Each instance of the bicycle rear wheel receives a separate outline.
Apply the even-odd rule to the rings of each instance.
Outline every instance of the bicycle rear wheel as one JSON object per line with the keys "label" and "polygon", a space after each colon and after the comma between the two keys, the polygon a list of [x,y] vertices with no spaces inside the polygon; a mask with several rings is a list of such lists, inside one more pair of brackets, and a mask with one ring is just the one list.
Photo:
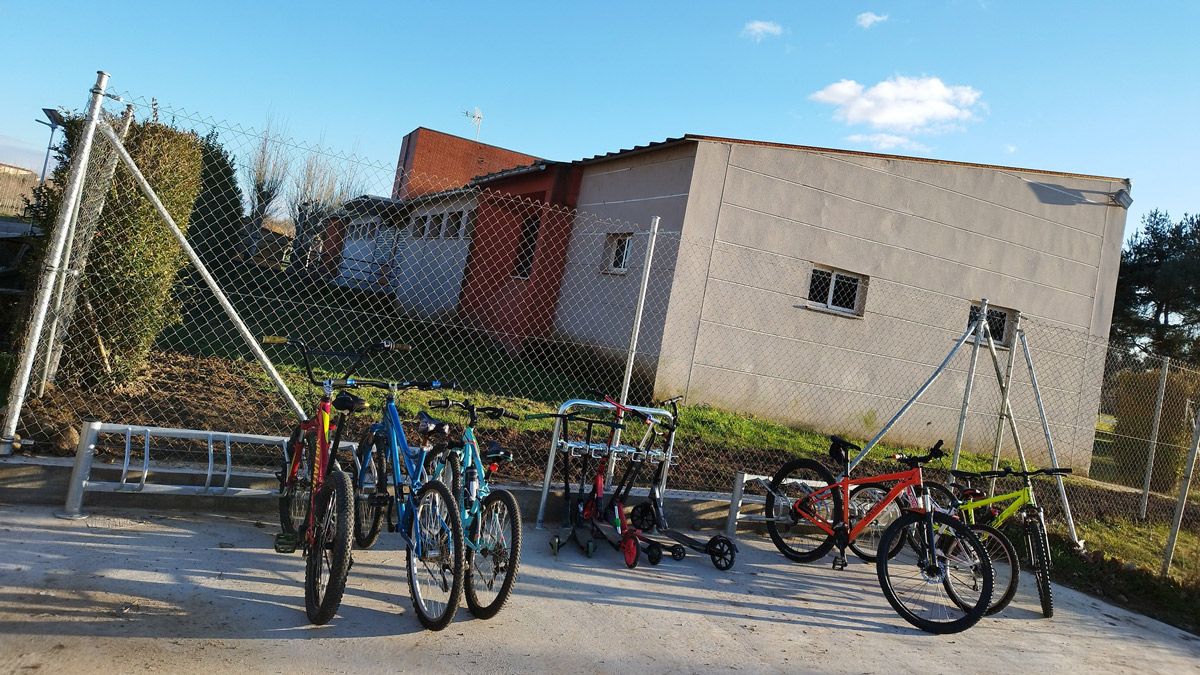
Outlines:
{"label": "bicycle rear wheel", "polygon": [[987,551],[992,564],[994,580],[993,600],[989,606],[986,613],[990,615],[1000,612],[1010,604],[1018,588],[1019,582],[1020,561],[1015,548],[1006,536],[994,527],[983,524],[970,524],[970,529],[977,535]]}
{"label": "bicycle rear wheel", "polygon": [[834,542],[831,534],[821,529],[802,514],[818,519],[831,527],[842,511],[842,498],[838,488],[828,488],[834,481],[828,470],[816,461],[801,457],[784,464],[771,480],[765,502],[766,525],[770,538],[780,552],[790,559],[802,562],[817,560],[828,553]]}
{"label": "bicycle rear wheel", "polygon": [[348,475],[340,471],[334,471],[327,476],[315,500],[317,511],[314,518],[315,538],[314,548],[309,551],[306,563],[305,590],[306,611],[310,622],[319,625],[327,623],[336,613],[344,593],[351,559],[351,525],[353,521],[352,484]]}
{"label": "bicycle rear wheel", "polygon": [[[375,544],[379,537],[386,512],[385,508],[371,503],[371,498],[377,494],[385,494],[387,475],[384,469],[385,461],[379,448],[374,448],[374,452],[369,452],[375,443],[374,435],[369,429],[361,436],[356,452],[364,480],[360,483],[357,472],[354,476],[355,513],[354,528],[354,537],[355,545],[363,549],[369,549]],[[367,461],[368,454],[372,459]]]}
{"label": "bicycle rear wheel", "polygon": [[460,511],[448,488],[441,481],[430,481],[421,487],[413,499],[414,527],[407,550],[407,573],[412,600],[418,619],[425,628],[432,630],[442,630],[451,622],[460,601],[463,588],[464,550]]}
{"label": "bicycle rear wheel", "polygon": [[[889,603],[900,616],[921,630],[937,634],[957,633],[973,626],[985,614],[992,596],[993,572],[986,550],[976,535],[961,522],[943,513],[933,513],[932,520],[934,548],[930,550],[928,544],[915,548],[902,546],[895,558],[878,557],[877,573],[882,590]],[[880,550],[891,550],[896,540],[906,538],[906,531],[911,530],[917,541],[930,542],[930,516],[924,513],[910,511],[894,521],[880,538]]]}
{"label": "bicycle rear wheel", "polygon": [[479,551],[467,547],[466,558],[468,574],[464,590],[467,607],[476,618],[489,619],[498,613],[509,597],[519,568],[522,538],[521,513],[515,497],[507,490],[493,490],[481,503],[480,513],[472,524],[471,538]]}
{"label": "bicycle rear wheel", "polygon": [[[288,455],[284,460],[281,475],[279,510],[282,532],[303,536],[310,502],[312,474],[312,465],[316,452],[316,438],[312,432],[302,434],[298,425],[293,431],[288,443]],[[294,453],[298,454],[299,466],[294,476],[289,474]]]}
{"label": "bicycle rear wheel", "polygon": [[1030,549],[1035,580],[1043,615],[1046,618],[1051,618],[1054,613],[1052,589],[1050,583],[1050,557],[1047,536],[1040,514],[1028,516],[1026,523],[1026,535]]}

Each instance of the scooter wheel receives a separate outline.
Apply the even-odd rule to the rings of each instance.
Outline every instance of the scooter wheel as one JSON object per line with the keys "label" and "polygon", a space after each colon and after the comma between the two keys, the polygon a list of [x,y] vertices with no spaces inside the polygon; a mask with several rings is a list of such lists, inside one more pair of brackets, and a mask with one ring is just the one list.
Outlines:
{"label": "scooter wheel", "polygon": [[736,556],[736,548],[731,540],[723,535],[718,535],[711,538],[707,545],[707,550],[713,564],[718,570],[725,571],[729,569],[733,566]]}
{"label": "scooter wheel", "polygon": [[637,567],[639,556],[640,558],[640,549],[637,538],[627,537],[622,540],[621,544],[621,548],[624,555],[624,560],[626,565],[629,569],[633,569]]}
{"label": "scooter wheel", "polygon": [[653,508],[649,502],[643,502],[634,507],[630,515],[630,523],[636,528],[644,532],[653,532],[656,525]]}
{"label": "scooter wheel", "polygon": [[595,552],[596,548],[595,540],[588,540],[585,545],[585,553],[588,558],[591,558]]}
{"label": "scooter wheel", "polygon": [[650,542],[646,548],[646,553],[648,561],[651,565],[657,565],[661,562],[663,555],[663,549],[661,545],[655,542]]}
{"label": "scooter wheel", "polygon": [[550,549],[556,558],[561,547],[561,539],[559,535],[553,535],[549,541]]}
{"label": "scooter wheel", "polygon": [[687,554],[685,549],[682,545],[676,544],[671,547],[670,551],[672,559],[676,561],[681,561],[685,559]]}

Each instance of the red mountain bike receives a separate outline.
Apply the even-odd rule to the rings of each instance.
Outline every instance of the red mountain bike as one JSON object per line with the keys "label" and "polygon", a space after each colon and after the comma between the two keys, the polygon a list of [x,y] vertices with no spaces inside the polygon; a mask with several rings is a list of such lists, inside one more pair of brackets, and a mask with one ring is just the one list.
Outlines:
{"label": "red mountain bike", "polygon": [[[974,625],[987,611],[993,590],[993,570],[986,548],[969,528],[959,520],[938,510],[924,485],[921,466],[944,455],[940,440],[926,456],[894,455],[895,459],[907,466],[907,470],[860,478],[849,478],[848,451],[860,448],[838,437],[831,437],[830,457],[843,469],[837,481],[822,464],[807,458],[794,459],[780,468],[772,479],[766,498],[767,530],[773,542],[784,555],[795,561],[815,561],[836,547],[833,569],[844,569],[847,565],[845,550],[890,505],[911,489],[919,499],[885,529],[875,550],[888,555],[876,555],[877,576],[886,599],[902,618],[924,631],[941,634],[961,632]],[[851,491],[856,485],[894,484],[864,515],[852,521],[850,509]]]}

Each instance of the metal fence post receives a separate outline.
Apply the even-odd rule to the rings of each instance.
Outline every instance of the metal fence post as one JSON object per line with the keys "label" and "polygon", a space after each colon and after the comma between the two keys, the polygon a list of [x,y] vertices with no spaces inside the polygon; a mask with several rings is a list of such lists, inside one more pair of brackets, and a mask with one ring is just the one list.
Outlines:
{"label": "metal fence post", "polygon": [[143,193],[154,207],[218,301],[228,317],[260,363],[287,403],[298,416],[300,420],[307,420],[307,416],[302,405],[298,402],[269,359],[240,317],[204,264],[191,246],[134,161],[128,153],[114,130],[108,124],[101,124],[99,128],[131,173]]}
{"label": "metal fence post", "polygon": [[[620,405],[626,405],[635,361],[640,329],[648,287],[652,261],[661,217],[655,216],[651,218],[649,235],[633,322],[630,341],[620,395]],[[611,482],[615,469],[615,462],[609,461],[607,465],[606,481]],[[621,430],[617,428],[613,442],[614,446],[620,444]]]}
{"label": "metal fence post", "polygon": [[[1015,344],[1009,351],[1005,370],[1001,379],[1002,399],[998,416],[993,448],[993,455],[992,470],[994,471],[998,469],[1004,433],[1004,423],[1010,412],[1011,385],[1016,353]],[[994,495],[996,479],[990,481],[989,495]],[[1018,331],[1020,327],[1020,318],[1018,314],[1014,331]]]}
{"label": "metal fence post", "polygon": [[1167,576],[1171,565],[1178,536],[1187,504],[1187,498],[1200,444],[1200,415],[1196,415],[1194,431],[1190,446],[1190,450],[1186,461],[1178,498],[1161,570],[1161,576]]}
{"label": "metal fence post", "polygon": [[[33,313],[22,354],[10,385],[4,427],[0,434],[0,455],[12,454],[17,426],[41,340],[57,275],[63,272],[57,264],[61,259],[75,208],[59,208],[53,235],[37,290]],[[89,105],[86,124],[76,153],[73,158],[62,205],[75,205],[81,195],[109,74],[99,70]]]}
{"label": "metal fence post", "polygon": [[77,520],[87,517],[82,512],[82,502],[87,482],[89,478],[99,431],[102,426],[102,422],[90,422],[83,425],[77,450],[63,511],[53,514],[57,517],[70,520]]}
{"label": "metal fence post", "polygon": [[1148,499],[1160,427],[1161,418],[1171,357],[1164,357],[1158,387],[1155,408],[1150,437],[1150,443],[1139,510],[1139,518],[1143,520],[1147,517]]}
{"label": "metal fence post", "polygon": [[957,468],[966,426],[967,418],[976,370],[979,350],[982,342],[987,318],[987,309],[988,303],[987,299],[983,298],[980,305],[979,320],[977,326],[975,342],[973,346],[971,356],[960,414],[951,464],[952,470]]}
{"label": "metal fence post", "polygon": [[[45,359],[37,389],[38,397],[44,394],[46,384],[56,377],[61,351],[63,335],[58,331],[61,325],[63,332],[69,329],[76,306],[76,295],[79,291],[91,246],[90,236],[80,247],[79,254],[72,260],[80,217],[86,223],[90,220],[94,224],[103,212],[106,197],[103,193],[96,199],[88,202],[93,207],[84,212],[85,205],[82,193],[72,220],[59,267],[63,272],[59,276],[46,340]],[[104,166],[95,182],[103,186],[97,189],[107,191],[115,175],[118,159],[115,153],[106,159]],[[134,107],[130,103],[123,113],[120,134],[123,141],[132,125]],[[68,276],[77,277],[68,291]]]}

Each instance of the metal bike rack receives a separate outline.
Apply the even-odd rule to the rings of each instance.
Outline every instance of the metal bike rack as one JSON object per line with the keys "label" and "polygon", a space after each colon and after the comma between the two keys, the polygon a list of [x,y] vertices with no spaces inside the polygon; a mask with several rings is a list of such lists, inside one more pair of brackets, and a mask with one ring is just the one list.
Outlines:
{"label": "metal bike rack", "polygon": [[[744,494],[746,484],[761,486],[765,491],[770,491],[770,483],[773,477],[739,472],[736,476],[730,500],[729,513],[726,520],[725,535],[735,540],[738,522],[766,522],[772,518],[765,512],[765,497],[752,496],[747,498]],[[764,509],[762,515],[742,514],[743,503],[747,501],[762,505]],[[819,483],[797,479],[785,479],[784,483],[803,483],[817,489],[824,487],[824,483]]]}
{"label": "metal bike rack", "polygon": [[[54,515],[66,519],[79,519],[87,517],[81,512],[84,492],[135,493],[204,496],[269,498],[278,496],[278,489],[246,488],[230,487],[233,474],[232,443],[275,446],[279,447],[281,459],[286,457],[288,437],[261,435],[90,422],[83,425],[63,511]],[[205,440],[207,452],[207,467],[203,485],[160,484],[147,482],[151,467],[151,437],[163,439]],[[90,476],[98,440],[100,434],[122,434],[124,438],[124,454],[120,482],[91,480]],[[135,436],[140,436],[143,455],[141,463],[141,475],[131,482],[130,474]],[[215,456],[222,445],[224,457],[223,477],[219,485],[212,485],[216,472]],[[160,472],[166,474],[182,472],[169,468],[159,468]],[[357,444],[346,442],[341,447],[353,449]]]}
{"label": "metal bike rack", "polygon": [[[617,456],[626,455],[631,458],[642,451],[635,447],[618,443],[612,446],[605,442],[593,443],[588,447],[581,441],[565,439],[561,438],[563,419],[556,418],[551,440],[536,520],[536,529],[544,529],[545,509],[552,481],[556,455],[560,452],[567,452],[577,456],[582,456],[574,453],[588,453],[597,458],[612,455]],[[562,415],[574,408],[589,408],[598,410],[615,411],[617,407],[609,403],[583,399],[571,399],[558,406],[557,413]],[[626,406],[643,413],[655,417],[664,417],[674,424],[674,416],[666,409],[634,406]],[[669,469],[673,456],[674,436],[672,434],[667,447],[660,452]],[[664,494],[668,469],[664,469],[659,488]]]}

